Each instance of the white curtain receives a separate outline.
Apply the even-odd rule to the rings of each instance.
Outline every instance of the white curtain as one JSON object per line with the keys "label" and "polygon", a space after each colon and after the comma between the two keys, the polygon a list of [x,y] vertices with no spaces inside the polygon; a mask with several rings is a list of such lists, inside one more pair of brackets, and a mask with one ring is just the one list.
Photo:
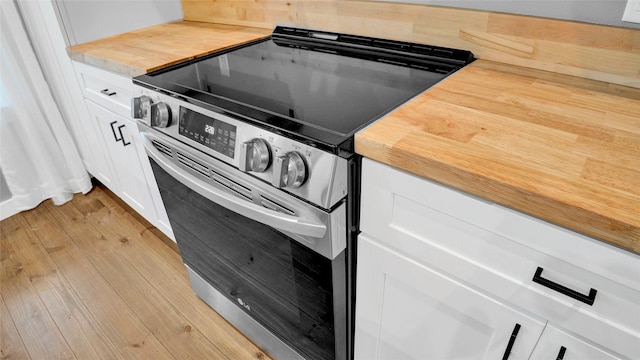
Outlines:
{"label": "white curtain", "polygon": [[92,187],[90,179],[60,112],[53,98],[29,39],[16,4],[13,0],[0,0],[0,32],[1,36],[0,49],[1,112],[0,123],[0,168],[12,194],[12,206],[19,211],[33,208],[46,199],[52,199],[55,204],[60,205],[70,200],[74,193],[87,193]]}

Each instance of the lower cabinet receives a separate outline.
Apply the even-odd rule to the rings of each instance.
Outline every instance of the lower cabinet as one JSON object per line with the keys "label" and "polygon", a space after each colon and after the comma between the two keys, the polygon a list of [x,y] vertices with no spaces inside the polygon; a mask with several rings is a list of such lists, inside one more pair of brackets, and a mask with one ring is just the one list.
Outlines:
{"label": "lower cabinet", "polygon": [[358,302],[357,319],[356,359],[528,359],[545,325],[544,321],[513,309],[418,262],[412,261],[376,242],[364,235],[358,239],[358,265],[357,298],[366,300]]}
{"label": "lower cabinet", "polygon": [[131,117],[130,103],[133,91],[132,78],[103,70],[83,63],[73,62],[89,116],[84,125],[93,155],[90,172],[94,176],[136,211],[170,238],[175,240],[148,158],[143,147],[135,121]]}
{"label": "lower cabinet", "polygon": [[427,180],[367,159],[363,159],[361,217],[361,231],[357,243],[356,315],[355,326],[355,359],[382,359],[640,359],[640,256],[633,253]]}
{"label": "lower cabinet", "polygon": [[106,170],[100,174],[103,178],[99,179],[107,186],[118,190],[118,195],[130,206],[146,218],[153,218],[154,207],[143,169],[143,164],[139,155],[141,150],[139,142],[134,138],[138,133],[135,123],[131,120],[122,117],[88,100],[86,100],[87,106],[95,126],[100,133],[103,144],[94,144],[98,146],[103,146],[109,160],[104,162],[103,166],[110,173],[105,177]]}
{"label": "lower cabinet", "polygon": [[506,304],[483,294],[419,262],[412,261],[362,234],[358,241],[358,264],[357,299],[365,299],[358,302],[357,313],[356,359],[466,359],[470,360],[483,359],[606,360],[619,358],[599,348],[562,331],[538,317],[520,312]]}

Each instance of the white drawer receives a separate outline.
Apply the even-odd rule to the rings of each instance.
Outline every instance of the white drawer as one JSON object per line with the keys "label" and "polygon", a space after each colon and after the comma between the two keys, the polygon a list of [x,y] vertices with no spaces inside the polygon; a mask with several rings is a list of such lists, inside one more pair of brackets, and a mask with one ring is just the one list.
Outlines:
{"label": "white drawer", "polygon": [[[510,303],[630,358],[640,358],[640,256],[556,226],[383,165],[364,159],[363,163],[362,214],[361,230],[380,240],[391,239],[386,244],[414,259],[435,266],[481,291]],[[538,267],[543,268],[542,277],[587,296],[593,287],[597,292],[592,306],[552,288],[532,281]]]}
{"label": "white drawer", "polygon": [[131,117],[130,105],[133,92],[132,78],[123,75],[111,72],[78,62],[74,62],[74,66],[85,97],[106,108],[114,112],[127,118]]}

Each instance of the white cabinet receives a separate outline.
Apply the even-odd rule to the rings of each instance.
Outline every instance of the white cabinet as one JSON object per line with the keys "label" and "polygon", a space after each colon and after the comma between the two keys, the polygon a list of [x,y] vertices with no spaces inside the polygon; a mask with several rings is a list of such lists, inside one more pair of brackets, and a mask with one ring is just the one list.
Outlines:
{"label": "white cabinet", "polygon": [[[98,146],[102,145],[107,159],[103,165],[105,169],[110,168],[109,177],[98,179],[113,190],[116,189],[119,196],[131,207],[146,218],[153,218],[154,207],[143,169],[144,164],[138,155],[138,149],[140,145],[136,140],[137,132],[135,124],[130,120],[122,117],[88,100],[87,105],[92,121],[100,133],[103,144],[94,144]],[[104,176],[104,172],[99,175]]]}
{"label": "white cabinet", "polygon": [[[561,346],[566,347],[565,358],[602,358],[594,354],[605,354],[614,358],[640,358],[640,256],[427,180],[364,158],[362,178],[361,234],[358,240],[355,355],[357,359],[381,358],[465,358],[450,352],[473,345],[476,358],[495,358],[497,343],[504,347],[504,334],[513,330],[512,321],[522,325],[513,345],[511,358],[547,355],[552,352],[555,360]],[[480,322],[494,333],[492,340],[473,342],[469,319],[482,319],[484,313],[500,317]],[[514,320],[516,314],[541,325],[537,334],[525,320]],[[404,323],[411,325],[412,339],[402,334]],[[398,348],[405,353],[391,353],[391,348]],[[531,341],[538,346],[529,348]],[[462,296],[450,297],[453,292]]]}
{"label": "white cabinet", "polygon": [[409,260],[404,256],[363,235],[358,240],[358,277],[357,299],[366,299],[358,302],[357,319],[356,359],[501,359],[508,352],[510,359],[527,359],[533,350],[545,324],[543,320],[518,311],[477,291],[470,287],[418,262]]}
{"label": "white cabinet", "polygon": [[130,104],[133,86],[130,78],[81,63],[74,62],[78,80],[81,86],[90,118],[89,122],[92,129],[91,142],[94,153],[93,175],[151,223],[172,239],[174,238],[148,159],[141,142],[135,121],[130,117]]}

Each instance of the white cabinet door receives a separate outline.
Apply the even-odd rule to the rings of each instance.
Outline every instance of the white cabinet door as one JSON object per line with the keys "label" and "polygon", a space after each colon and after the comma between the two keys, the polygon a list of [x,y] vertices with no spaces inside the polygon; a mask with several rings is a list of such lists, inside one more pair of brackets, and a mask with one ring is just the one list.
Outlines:
{"label": "white cabinet door", "polygon": [[579,339],[558,329],[549,323],[545,329],[533,353],[530,358],[532,360],[600,360],[621,359],[611,354],[600,348]]}
{"label": "white cabinet door", "polygon": [[139,156],[139,149],[141,145],[137,135],[137,128],[133,122],[107,110],[99,105],[87,100],[86,103],[92,118],[101,133],[117,179],[117,186],[113,190],[128,204],[147,219],[156,219],[155,211],[143,169],[145,165]]}
{"label": "white cabinet door", "polygon": [[[485,295],[468,285],[406,257],[369,238],[366,234],[360,234],[358,241],[355,359],[470,359],[528,359],[545,325],[544,321],[519,312]],[[507,350],[513,337],[511,351]]]}
{"label": "white cabinet door", "polygon": [[92,160],[92,166],[88,169],[93,176],[110,189],[117,194],[119,190],[117,179],[110,155],[109,147],[105,141],[102,129],[103,123],[107,121],[100,111],[93,111],[93,108],[98,108],[94,103],[86,107],[88,118],[83,120],[87,129],[87,140],[90,144],[93,155]]}

